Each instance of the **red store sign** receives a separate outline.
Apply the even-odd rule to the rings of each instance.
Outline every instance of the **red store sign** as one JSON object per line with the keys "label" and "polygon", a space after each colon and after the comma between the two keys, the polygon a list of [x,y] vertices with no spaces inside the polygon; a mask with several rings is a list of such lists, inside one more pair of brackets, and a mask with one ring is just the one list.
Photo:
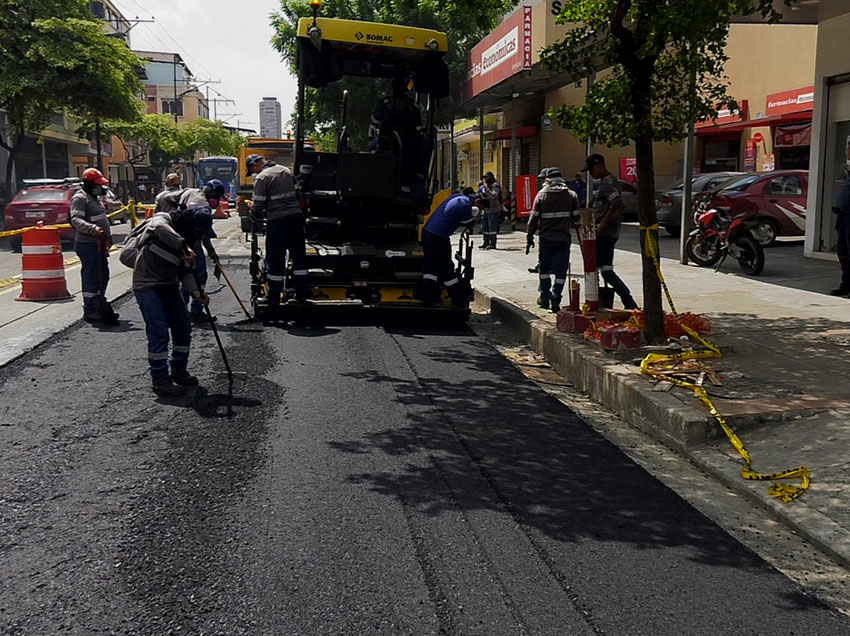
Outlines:
{"label": "red store sign", "polygon": [[523,6],[468,52],[469,76],[462,88],[462,99],[467,100],[521,71],[532,69],[532,7]]}
{"label": "red store sign", "polygon": [[740,100],[738,110],[733,110],[728,107],[724,107],[718,108],[718,112],[716,120],[709,119],[695,124],[695,128],[699,129],[736,122],[740,122],[746,120],[748,111],[748,100]]}
{"label": "red store sign", "polygon": [[765,115],[770,116],[809,111],[813,110],[814,100],[814,85],[773,94],[767,96],[766,101]]}

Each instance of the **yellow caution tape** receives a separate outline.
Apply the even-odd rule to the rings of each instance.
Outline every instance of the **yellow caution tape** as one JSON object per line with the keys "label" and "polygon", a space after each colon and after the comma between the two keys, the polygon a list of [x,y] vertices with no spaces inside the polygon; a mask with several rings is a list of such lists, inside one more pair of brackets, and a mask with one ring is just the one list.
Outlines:
{"label": "yellow caution tape", "polygon": [[[3,238],[18,235],[37,229],[71,229],[71,225],[66,223],[67,224],[63,224],[44,226],[32,226],[20,229],[0,232],[0,238]],[[125,206],[111,213],[107,214],[107,219],[111,219],[121,214],[130,210],[129,206]]]}
{"label": "yellow caution tape", "polygon": [[659,251],[657,239],[653,232],[659,230],[659,224],[641,228],[645,232],[647,254],[652,260],[672,313],[679,325],[687,334],[706,348],[702,351],[692,351],[669,355],[656,353],[648,354],[641,363],[641,372],[658,380],[668,382],[691,390],[708,409],[710,414],[718,423],[731,443],[746,464],[741,470],[741,474],[744,479],[758,481],[770,481],[796,479],[801,481],[800,486],[781,483],[772,484],[768,490],[768,495],[779,499],[787,504],[801,495],[810,487],[811,479],[810,472],[804,465],[773,473],[761,473],[753,470],[751,456],[741,440],[719,412],[711,400],[706,389],[696,384],[668,376],[656,374],[652,368],[658,365],[666,365],[669,369],[674,362],[684,360],[722,357],[720,349],[681,321],[671,294],[661,271]]}

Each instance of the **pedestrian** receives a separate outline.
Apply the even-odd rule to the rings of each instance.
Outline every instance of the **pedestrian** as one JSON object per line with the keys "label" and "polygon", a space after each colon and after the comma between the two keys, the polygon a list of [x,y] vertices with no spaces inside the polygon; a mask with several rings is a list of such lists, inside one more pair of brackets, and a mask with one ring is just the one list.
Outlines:
{"label": "pedestrian", "polygon": [[463,193],[450,195],[429,217],[422,230],[420,241],[423,249],[424,259],[424,271],[421,290],[421,300],[426,305],[441,305],[441,290],[445,286],[454,308],[463,308],[468,306],[468,299],[455,272],[452,257],[451,237],[459,227],[472,227],[479,211],[473,204],[476,194],[472,188],[465,188]]}
{"label": "pedestrian", "polygon": [[484,237],[484,241],[480,248],[483,249],[496,249],[501,213],[502,197],[500,184],[496,180],[492,171],[487,171],[482,177],[482,181],[479,191],[484,206],[483,210],[484,216],[483,231]]}
{"label": "pedestrian", "polygon": [[568,187],[575,192],[582,207],[586,206],[587,200],[586,198],[587,194],[585,175],[579,172],[575,174],[575,175],[573,180],[569,182]]}
{"label": "pedestrian", "polygon": [[154,213],[163,212],[170,212],[177,208],[179,204],[179,193],[183,191],[180,174],[175,173],[170,173],[165,179],[166,188],[157,194],[154,201],[155,203]]}
{"label": "pedestrian", "polygon": [[843,168],[843,176],[838,189],[835,206],[832,211],[836,214],[837,246],[837,254],[841,270],[841,281],[838,287],[830,291],[831,296],[850,296],[850,137],[848,137],[845,150],[846,162]]}
{"label": "pedestrian", "polygon": [[112,246],[111,226],[107,216],[107,212],[99,198],[105,194],[108,181],[97,168],[87,168],[82,175],[82,188],[73,195],[70,202],[70,224],[76,232],[75,239],[75,251],[80,260],[81,268],[83,307],[83,320],[90,323],[101,323],[112,326],[119,325],[118,316],[106,299],[106,291],[109,280],[108,254]]}
{"label": "pedestrian", "polygon": [[[180,289],[180,284],[202,305],[208,304],[208,297],[197,287],[192,270],[194,265],[195,255],[186,242],[172,227],[172,219],[169,214],[161,213],[153,216],[146,227],[147,235],[140,250],[133,272],[133,291],[145,322],[148,345],[148,357],[153,391],[159,395],[170,396],[180,395],[185,391],[184,387],[198,385],[198,379],[187,371],[191,339],[191,324]],[[169,357],[169,342],[171,338],[171,354]]]}
{"label": "pedestrian", "polygon": [[306,302],[309,297],[307,279],[309,272],[306,263],[306,241],[304,227],[305,219],[297,198],[294,177],[289,169],[253,153],[245,159],[248,176],[255,174],[252,201],[248,202],[254,218],[266,218],[266,263],[268,283],[267,303],[269,308],[278,307],[281,301],[286,263],[287,251],[293,264],[293,278],[295,289],[295,301]]}
{"label": "pedestrian", "polygon": [[128,200],[125,188],[121,185],[119,185],[116,191],[116,195],[123,205],[127,205]]}
{"label": "pedestrian", "polygon": [[550,166],[541,175],[544,179],[544,186],[537,194],[533,204],[527,232],[527,244],[533,248],[535,233],[539,232],[539,296],[537,303],[541,308],[550,309],[554,313],[559,313],[568,271],[571,241],[571,231],[575,221],[580,215],[580,206],[576,193],[569,188],[563,178],[559,168]]}
{"label": "pedestrian", "polygon": [[606,283],[614,289],[628,311],[639,308],[628,287],[617,275],[614,271],[613,263],[615,248],[620,232],[620,227],[624,208],[618,180],[606,169],[604,157],[600,154],[591,154],[586,159],[584,171],[590,173],[592,178],[600,181],[598,189],[594,193],[592,206],[596,228],[597,265],[598,269]]}
{"label": "pedestrian", "polygon": [[[176,208],[170,211],[173,228],[186,242],[195,255],[193,268],[197,285],[201,292],[205,292],[205,287],[208,280],[207,262],[204,254],[205,250],[213,264],[218,265],[218,256],[210,240],[216,237],[213,227],[212,211],[217,208],[219,202],[224,195],[225,189],[221,180],[213,179],[205,184],[203,189],[192,188],[181,190]],[[202,303],[191,297],[190,291],[184,287],[182,293],[185,303],[190,303],[189,314],[192,321],[202,321],[207,320]]]}

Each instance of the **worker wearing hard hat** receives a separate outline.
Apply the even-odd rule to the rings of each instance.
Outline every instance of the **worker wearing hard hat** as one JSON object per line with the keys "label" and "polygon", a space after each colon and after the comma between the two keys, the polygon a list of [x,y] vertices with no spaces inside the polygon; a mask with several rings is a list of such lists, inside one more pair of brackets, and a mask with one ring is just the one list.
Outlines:
{"label": "worker wearing hard hat", "polygon": [[111,229],[106,210],[99,199],[105,194],[108,181],[97,168],[87,168],[82,175],[82,188],[73,195],[70,202],[70,224],[76,232],[75,243],[75,251],[81,261],[82,292],[83,300],[83,318],[86,322],[119,325],[118,316],[107,301],[105,296],[109,278],[108,254],[112,244]]}

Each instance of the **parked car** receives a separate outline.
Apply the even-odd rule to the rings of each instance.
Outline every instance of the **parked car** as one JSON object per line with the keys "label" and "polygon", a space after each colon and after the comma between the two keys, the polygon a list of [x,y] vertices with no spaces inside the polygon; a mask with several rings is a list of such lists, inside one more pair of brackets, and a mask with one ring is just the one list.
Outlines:
{"label": "parked car", "polygon": [[[113,190],[107,187],[105,195],[101,196],[101,201],[108,213],[115,212],[125,206],[113,191]],[[126,211],[109,220],[111,224],[128,222],[129,216]]]}
{"label": "parked car", "polygon": [[[33,226],[43,221],[44,225],[58,225],[68,223],[71,197],[81,186],[80,180],[75,178],[58,179],[25,180],[26,188],[19,191],[4,210],[5,230],[14,230]],[[108,188],[106,194],[99,198],[108,212],[113,212],[123,207],[121,201]],[[21,234],[9,238],[13,251],[20,251],[22,243]],[[60,240],[73,240],[75,233],[73,229],[60,229]],[[127,220],[126,214],[119,216]]]}
{"label": "parked car", "polygon": [[[637,185],[620,179],[618,179],[624,206],[623,218],[629,220],[637,220],[639,215],[639,208],[637,192]],[[599,186],[599,180],[593,181],[593,190],[595,194]]]}
{"label": "parked car", "polygon": [[735,216],[755,210],[757,222],[751,230],[760,244],[765,247],[772,245],[778,236],[803,236],[805,232],[805,223],[807,210],[808,170],[783,170],[742,176],[723,185],[723,189],[711,198],[710,206],[731,216]]}
{"label": "parked car", "polygon": [[[681,211],[684,180],[680,180],[668,190],[656,194],[657,213],[659,225],[671,236],[681,236]],[[747,174],[740,172],[714,172],[695,175],[692,181],[692,194],[695,198],[699,194],[715,190],[722,184],[732,179]]]}

